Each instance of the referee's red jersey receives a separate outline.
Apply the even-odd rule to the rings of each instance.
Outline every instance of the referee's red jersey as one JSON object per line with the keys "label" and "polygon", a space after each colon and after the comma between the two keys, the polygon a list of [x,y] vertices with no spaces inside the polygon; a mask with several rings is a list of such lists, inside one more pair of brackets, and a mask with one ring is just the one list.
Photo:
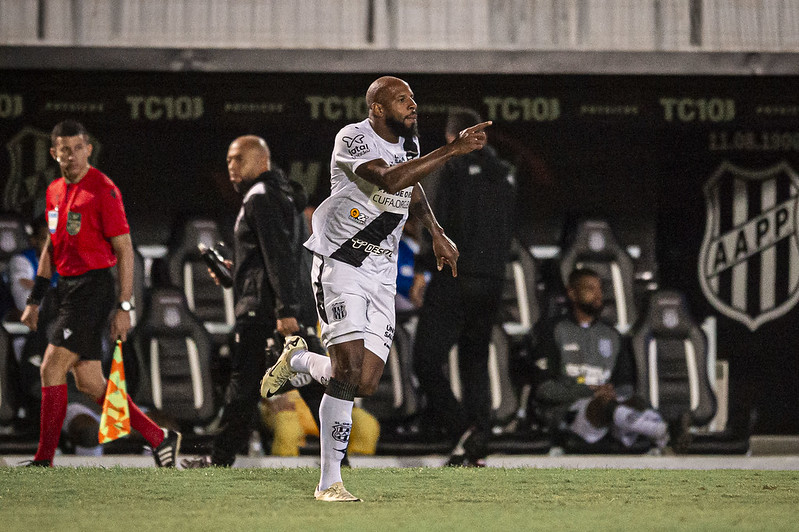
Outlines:
{"label": "referee's red jersey", "polygon": [[71,276],[80,275],[90,270],[112,267],[117,261],[110,242],[111,237],[129,233],[129,227],[126,217],[120,191],[108,177],[91,166],[86,175],[76,184],[68,184],[63,177],[52,182],[47,189],[46,204],[50,235],[53,246],[53,259],[57,272],[62,276]]}

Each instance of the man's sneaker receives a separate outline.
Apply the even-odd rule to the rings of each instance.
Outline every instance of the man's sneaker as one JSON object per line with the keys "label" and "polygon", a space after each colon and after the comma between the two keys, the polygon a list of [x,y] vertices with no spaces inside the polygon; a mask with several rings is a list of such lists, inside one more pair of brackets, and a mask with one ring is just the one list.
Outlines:
{"label": "man's sneaker", "polygon": [[164,431],[165,437],[161,444],[152,451],[154,460],[157,467],[167,467],[171,468],[176,467],[177,461],[177,455],[179,451],[182,438],[181,433],[173,430],[161,429]]}
{"label": "man's sneaker", "polygon": [[452,454],[445,465],[448,467],[480,468],[486,467],[486,460],[483,458],[471,458],[464,454]]}
{"label": "man's sneaker", "polygon": [[315,489],[314,496],[316,500],[331,502],[361,502],[361,500],[353,495],[344,487],[342,482],[335,482],[328,488],[324,490]]}
{"label": "man's sneaker", "polygon": [[192,459],[184,459],[180,462],[183,469],[207,468],[215,465],[212,461],[211,456],[205,455],[207,456],[202,456]]}
{"label": "man's sneaker", "polygon": [[261,382],[261,387],[260,392],[262,397],[268,398],[276,394],[285,383],[297,375],[297,372],[292,371],[289,363],[293,354],[301,350],[307,350],[307,345],[304,339],[298,336],[288,336],[285,340],[284,348],[281,355],[273,366],[268,369]]}
{"label": "man's sneaker", "polygon": [[38,460],[32,459],[34,460],[27,460],[19,463],[22,467],[52,467],[52,462],[48,460]]}

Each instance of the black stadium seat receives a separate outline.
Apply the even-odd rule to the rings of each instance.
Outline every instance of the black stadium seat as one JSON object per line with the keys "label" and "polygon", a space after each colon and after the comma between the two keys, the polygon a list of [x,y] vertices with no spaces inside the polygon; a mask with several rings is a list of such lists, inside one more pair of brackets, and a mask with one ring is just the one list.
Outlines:
{"label": "black stadium seat", "polygon": [[208,247],[214,246],[222,240],[220,230],[216,221],[205,218],[194,218],[189,220],[180,228],[178,237],[169,248],[167,254],[167,265],[171,284],[180,287],[184,292],[189,309],[194,313],[212,334],[216,344],[225,343],[227,334],[231,331],[235,323],[233,291],[216,285],[208,273],[206,264],[202,259],[197,246],[201,243]]}
{"label": "black stadium seat", "polygon": [[619,243],[607,221],[602,219],[585,219],[578,222],[569,244],[562,251],[560,261],[560,273],[562,282],[566,287],[568,277],[572,270],[579,267],[592,269],[599,275],[602,281],[605,306],[602,317],[614,325],[625,334],[636,321],[638,313],[636,307],[634,290],[635,276],[633,261],[627,252]]}
{"label": "black stadium seat", "polygon": [[189,309],[182,291],[173,287],[160,287],[153,289],[147,311],[138,325],[134,338],[137,353],[142,363],[140,391],[137,398],[143,404],[151,404],[169,418],[182,425],[196,426],[206,424],[216,413],[210,370],[212,342],[205,328]]}
{"label": "black stadium seat", "polygon": [[683,294],[676,291],[662,290],[651,295],[646,315],[636,327],[631,338],[637,371],[637,392],[660,411],[666,421],[672,424],[679,423],[683,414],[689,413],[693,427],[708,424],[716,412],[716,399],[709,379],[707,363],[707,344],[703,333],[688,311]]}

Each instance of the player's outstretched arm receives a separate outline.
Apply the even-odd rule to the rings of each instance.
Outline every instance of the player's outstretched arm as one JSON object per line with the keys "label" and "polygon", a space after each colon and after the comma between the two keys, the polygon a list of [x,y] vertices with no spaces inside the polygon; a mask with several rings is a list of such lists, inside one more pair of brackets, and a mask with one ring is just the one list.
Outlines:
{"label": "player's outstretched arm", "polygon": [[455,141],[439,148],[420,158],[391,166],[381,159],[376,159],[363,164],[356,169],[356,174],[360,177],[379,186],[384,190],[392,194],[417,183],[428,174],[444,165],[450,158],[481,149],[485,146],[487,140],[485,130],[493,122],[487,121],[463,130]]}

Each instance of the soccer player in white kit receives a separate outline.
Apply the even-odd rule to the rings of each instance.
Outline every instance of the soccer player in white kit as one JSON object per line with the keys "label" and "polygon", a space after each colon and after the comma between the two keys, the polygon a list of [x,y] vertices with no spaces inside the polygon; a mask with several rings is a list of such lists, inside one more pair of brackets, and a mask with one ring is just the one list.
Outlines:
{"label": "soccer player in white kit", "polygon": [[308,352],[301,337],[288,337],[281,358],[263,377],[261,392],[264,396],[272,395],[289,379],[298,373],[308,373],[327,386],[320,408],[321,479],[315,490],[315,499],[335,502],[358,501],[342,484],[340,465],[347,449],[352,421],[353,397],[371,395],[377,389],[393,339],[398,247],[404,224],[410,214],[416,216],[431,233],[439,271],[448,264],[456,277],[458,250],[434,217],[419,181],[453,157],[483,148],[486,142],[485,128],[492,122],[485,122],[464,130],[455,141],[420,158],[417,134],[417,107],[410,86],[400,78],[385,76],[373,81],[366,94],[369,116],[366,120],[345,126],[337,135],[331,160],[331,194],[312,215],[313,234],[304,245],[314,253],[312,275],[323,342],[329,353],[329,358]]}

